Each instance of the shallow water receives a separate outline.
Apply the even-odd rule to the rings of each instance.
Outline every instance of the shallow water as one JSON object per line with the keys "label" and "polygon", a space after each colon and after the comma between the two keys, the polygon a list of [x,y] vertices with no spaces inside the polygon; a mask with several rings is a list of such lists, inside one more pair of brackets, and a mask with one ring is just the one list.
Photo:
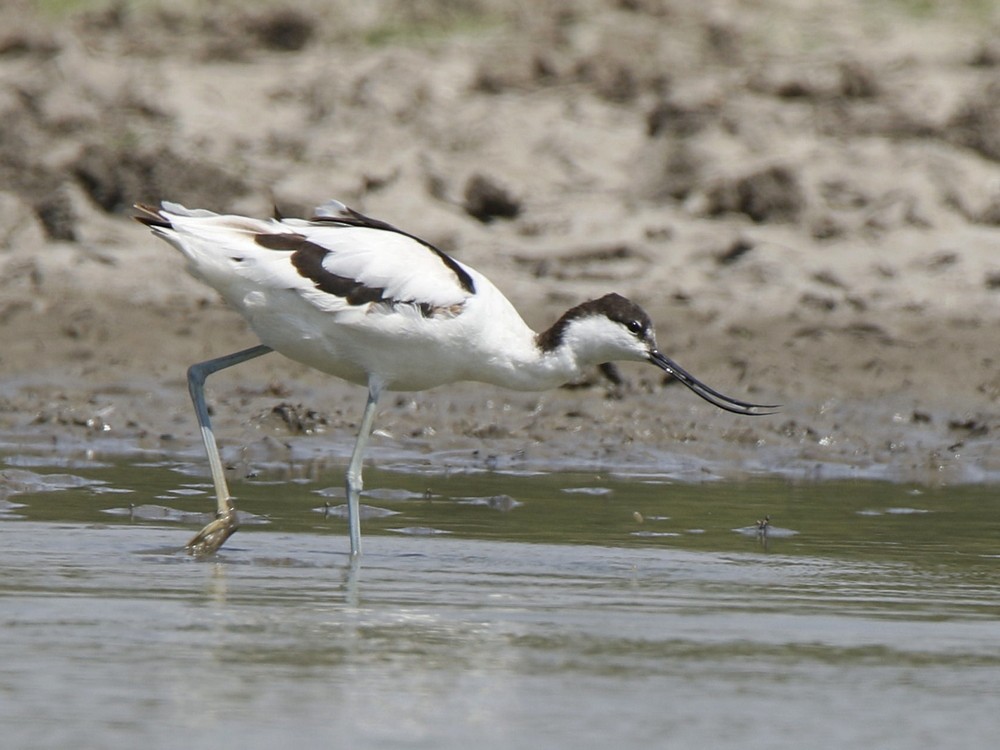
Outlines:
{"label": "shallow water", "polygon": [[[9,455],[0,473],[0,725],[5,747],[273,747],[285,741],[304,747],[691,747],[987,747],[1000,727],[994,707],[1000,681],[1000,488],[987,486],[928,488],[857,482],[802,484],[762,479],[747,483],[674,484],[663,478],[556,474],[464,473],[438,476],[387,470],[366,472],[366,505],[382,510],[362,523],[365,552],[360,568],[349,567],[339,472],[277,471],[233,485],[241,510],[254,515],[213,561],[194,562],[177,551],[213,505],[201,467],[169,460],[127,463]],[[757,521],[770,516],[767,535],[758,534]]]}

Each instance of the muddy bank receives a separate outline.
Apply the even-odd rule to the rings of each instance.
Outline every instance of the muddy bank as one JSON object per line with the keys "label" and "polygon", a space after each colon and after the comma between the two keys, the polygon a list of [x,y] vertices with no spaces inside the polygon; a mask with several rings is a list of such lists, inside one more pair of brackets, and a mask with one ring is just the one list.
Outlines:
{"label": "muddy bank", "polygon": [[[292,215],[332,196],[422,236],[488,274],[539,329],[580,300],[617,290],[650,310],[663,350],[701,378],[733,396],[785,404],[779,416],[745,419],[715,411],[651,369],[622,365],[619,386],[601,378],[550,394],[516,394],[473,384],[386,399],[372,451],[375,461],[416,461],[427,465],[653,471],[685,476],[772,470],[796,477],[860,475],[928,483],[997,480],[1000,385],[997,326],[1000,315],[1000,146],[1000,65],[993,19],[970,7],[929,18],[909,14],[904,4],[786,2],[782,15],[729,2],[702,9],[671,2],[544,4],[530,10],[499,2],[423,4],[420,11],[374,2],[364,14],[335,13],[327,3],[289,2],[279,8],[95,5],[66,16],[38,16],[18,2],[5,9],[0,63],[0,428],[9,449],[197,452],[199,448],[182,377],[187,364],[254,343],[244,324],[183,272],[179,256],[127,219],[130,202],[165,200],[267,216],[274,205]],[[211,380],[217,422],[237,472],[257,461],[340,459],[349,450],[363,392],[271,356]]]}

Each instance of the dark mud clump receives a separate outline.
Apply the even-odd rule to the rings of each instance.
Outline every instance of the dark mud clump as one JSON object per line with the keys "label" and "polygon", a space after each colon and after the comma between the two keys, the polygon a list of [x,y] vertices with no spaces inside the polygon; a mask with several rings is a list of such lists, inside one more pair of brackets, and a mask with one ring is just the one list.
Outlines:
{"label": "dark mud clump", "polygon": [[707,193],[707,213],[712,216],[732,212],[743,213],[757,223],[797,220],[806,203],[805,196],[797,175],[788,166],[774,165],[737,177],[718,181]]}
{"label": "dark mud clump", "polygon": [[292,52],[302,50],[313,37],[315,27],[304,13],[285,8],[279,8],[248,19],[247,24],[249,30],[265,48],[277,51]]}
{"label": "dark mud clump", "polygon": [[969,148],[994,161],[1000,161],[1000,82],[995,82],[984,91],[971,95],[951,119],[948,130],[952,141]]}
{"label": "dark mud clump", "polygon": [[483,223],[488,223],[496,219],[509,219],[516,218],[522,210],[521,202],[510,194],[506,189],[490,178],[480,174],[476,174],[471,177],[466,185],[464,193],[464,207],[467,213]]}

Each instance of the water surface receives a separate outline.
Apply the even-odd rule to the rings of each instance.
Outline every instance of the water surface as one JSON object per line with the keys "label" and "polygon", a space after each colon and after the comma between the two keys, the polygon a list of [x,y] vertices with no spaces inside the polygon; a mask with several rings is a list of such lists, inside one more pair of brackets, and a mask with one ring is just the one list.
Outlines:
{"label": "water surface", "polygon": [[[339,515],[341,473],[289,469],[233,484],[250,521],[213,561],[192,561],[178,551],[213,503],[200,468],[171,460],[123,463],[10,456],[0,476],[0,727],[5,747],[273,747],[277,745],[392,748],[543,747],[952,747],[990,746],[1000,726],[994,707],[1000,687],[1000,494],[990,486],[927,488],[856,482],[796,484],[785,481],[679,484],[662,477],[613,477],[605,475],[468,473],[443,476],[368,470],[365,504],[381,511],[363,521],[364,560],[359,568],[348,565],[345,521]],[[760,535],[756,523],[767,516],[769,533]]]}

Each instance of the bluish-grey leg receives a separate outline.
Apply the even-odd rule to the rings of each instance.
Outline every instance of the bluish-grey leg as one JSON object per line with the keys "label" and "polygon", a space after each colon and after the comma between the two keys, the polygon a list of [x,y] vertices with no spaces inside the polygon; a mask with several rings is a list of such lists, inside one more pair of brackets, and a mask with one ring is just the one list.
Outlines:
{"label": "bluish-grey leg", "polygon": [[259,345],[232,354],[192,365],[188,370],[188,387],[195,409],[207,455],[217,500],[216,518],[191,539],[186,546],[188,553],[200,557],[216,552],[238,527],[235,510],[232,504],[219,452],[212,428],[204,394],[204,385],[208,376],[223,369],[245,362],[273,351],[269,346]]}
{"label": "bluish-grey leg", "polygon": [[357,559],[361,552],[360,539],[360,520],[359,499],[363,486],[362,471],[363,455],[371,433],[380,393],[379,389],[370,384],[369,393],[356,442],[346,476],[346,491],[348,506],[348,517],[351,551],[352,558]]}

